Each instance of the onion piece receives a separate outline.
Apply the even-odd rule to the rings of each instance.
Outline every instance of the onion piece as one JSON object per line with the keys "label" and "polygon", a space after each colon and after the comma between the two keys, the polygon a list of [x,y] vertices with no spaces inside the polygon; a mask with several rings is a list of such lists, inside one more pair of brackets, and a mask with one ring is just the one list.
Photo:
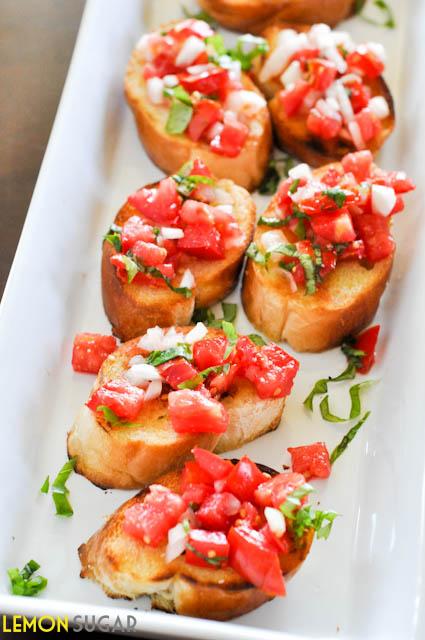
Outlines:
{"label": "onion piece", "polygon": [[164,84],[162,79],[157,77],[151,77],[146,82],[146,89],[150,102],[156,105],[161,104],[164,100],[163,89],[164,91]]}
{"label": "onion piece", "polygon": [[144,400],[147,401],[152,400],[156,398],[161,396],[162,390],[162,381],[160,380],[154,380],[149,383],[149,384],[146,390]]}
{"label": "onion piece", "polygon": [[195,60],[206,48],[205,42],[199,38],[195,36],[189,36],[189,38],[185,41],[176,58],[175,61],[176,66],[181,67],[185,67],[192,64]]}
{"label": "onion piece", "polygon": [[360,128],[359,124],[354,120],[348,123],[348,129],[350,133],[355,146],[358,150],[362,150],[366,149],[366,145],[363,138]]}
{"label": "onion piece", "polygon": [[138,345],[141,349],[148,351],[159,350],[163,350],[164,338],[164,333],[163,329],[158,326],[156,326],[148,329],[145,335],[140,338]]}
{"label": "onion piece", "polygon": [[390,110],[387,100],[382,96],[375,96],[369,100],[368,107],[371,111],[376,116],[380,119],[384,119],[390,115]]}
{"label": "onion piece", "polygon": [[130,365],[141,364],[145,362],[145,358],[141,355],[135,355],[130,359],[128,364]]}
{"label": "onion piece", "polygon": [[298,179],[304,177],[308,179],[312,179],[312,172],[308,164],[304,163],[301,163],[289,170],[288,174],[293,180]]}
{"label": "onion piece", "polygon": [[239,115],[242,112],[248,116],[253,116],[266,106],[266,102],[264,98],[258,94],[256,92],[242,89],[243,90],[232,91],[229,93],[224,104],[224,108]]}
{"label": "onion piece", "polygon": [[286,530],[286,524],[285,519],[281,511],[275,508],[269,507],[265,507],[264,514],[265,517],[270,529],[274,535],[278,538],[282,537]]}
{"label": "onion piece", "polygon": [[389,215],[394,208],[396,201],[396,196],[394,188],[383,185],[373,184],[371,190],[371,200],[373,213],[381,215],[385,217]]}
{"label": "onion piece", "polygon": [[290,289],[291,292],[294,293],[298,290],[298,288],[295,280],[293,274],[285,269],[281,270],[283,276],[287,279]]}
{"label": "onion piece", "polygon": [[265,232],[261,237],[261,243],[265,251],[268,252],[272,251],[276,246],[285,242],[285,238],[281,230],[271,230]]}
{"label": "onion piece", "polygon": [[182,229],[175,227],[161,227],[160,232],[163,238],[168,240],[179,239],[184,237],[184,232]]}
{"label": "onion piece", "polygon": [[191,270],[187,268],[183,274],[183,275],[179,286],[191,289],[195,286],[195,279]]}
{"label": "onion piece", "polygon": [[178,85],[179,83],[178,76],[173,74],[168,74],[163,77],[163,81],[165,86],[168,87],[173,87]]}
{"label": "onion piece", "polygon": [[186,334],[184,341],[188,344],[192,344],[203,339],[207,335],[208,331],[207,327],[201,322],[198,322],[193,329]]}
{"label": "onion piece", "polygon": [[233,204],[234,200],[232,195],[227,191],[226,190],[219,187],[215,187],[214,190],[214,203],[219,204]]}
{"label": "onion piece", "polygon": [[241,507],[241,503],[238,498],[237,498],[232,494],[227,494],[228,498],[226,506],[223,510],[225,514],[225,515],[230,516],[236,515],[239,511]]}
{"label": "onion piece", "polygon": [[285,71],[281,74],[280,79],[282,85],[286,87],[291,84],[296,84],[298,80],[302,79],[302,74],[301,65],[298,60],[293,60],[290,64]]}
{"label": "onion piece", "polygon": [[125,371],[124,376],[130,383],[136,386],[143,385],[147,382],[155,380],[161,380],[161,377],[157,369],[154,366],[144,363],[133,365]]}
{"label": "onion piece", "polygon": [[186,539],[187,535],[182,524],[180,522],[168,531],[168,542],[165,553],[165,559],[167,563],[171,562],[183,553],[185,549],[186,545]]}

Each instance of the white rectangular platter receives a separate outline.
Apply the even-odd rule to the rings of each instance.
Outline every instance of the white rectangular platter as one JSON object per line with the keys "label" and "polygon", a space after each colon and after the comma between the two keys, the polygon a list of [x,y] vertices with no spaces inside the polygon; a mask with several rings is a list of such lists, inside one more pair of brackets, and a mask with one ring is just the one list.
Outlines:
{"label": "white rectangular platter", "polygon": [[[393,276],[378,313],[382,334],[374,377],[381,381],[364,398],[373,414],[342,458],[335,464],[330,480],[316,483],[320,505],[340,512],[329,541],[318,541],[298,575],[288,585],[288,594],[231,623],[214,623],[150,611],[145,599],[133,603],[109,600],[95,584],[80,580],[77,547],[102,525],[106,517],[131,494],[118,491],[101,491],[76,474],[68,481],[75,513],[71,519],[57,519],[50,499],[38,493],[46,474],[55,475],[66,459],[65,437],[78,408],[87,398],[93,379],[73,372],[70,364],[73,335],[80,331],[110,332],[101,304],[99,272],[101,237],[129,192],[161,176],[144,153],[122,93],[122,77],[132,47],[142,32],[181,14],[178,1],[90,0],[85,12],[68,79],[1,308],[0,329],[2,456],[0,471],[0,612],[30,614],[135,614],[138,633],[151,636],[228,639],[307,638],[358,638],[419,640],[425,638],[425,456],[424,381],[425,331],[425,225],[423,221],[425,176],[423,95],[425,88],[425,2],[393,0],[398,27],[393,32],[373,27],[357,18],[344,25],[358,40],[381,40],[388,50],[387,79],[395,94],[398,118],[396,131],[379,159],[384,167],[407,170],[419,187],[408,199],[407,211],[395,221],[398,250]],[[302,401],[315,379],[340,372],[346,362],[339,349],[324,354],[302,356],[300,372],[279,429],[242,449],[257,461],[279,468],[285,460],[286,447],[323,440],[333,449],[348,425],[333,425],[303,412]],[[37,559],[50,583],[37,600],[9,596],[6,569],[22,565],[31,558]],[[333,409],[346,412],[347,387],[344,382]],[[250,328],[240,307],[237,325],[242,332]],[[234,292],[230,299],[237,301],[240,293]],[[261,212],[266,199],[258,199]]]}

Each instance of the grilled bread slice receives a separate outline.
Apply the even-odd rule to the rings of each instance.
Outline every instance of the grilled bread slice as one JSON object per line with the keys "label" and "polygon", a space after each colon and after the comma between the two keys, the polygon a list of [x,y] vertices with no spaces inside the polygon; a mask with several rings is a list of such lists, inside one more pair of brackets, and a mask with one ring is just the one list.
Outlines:
{"label": "grilled bread slice", "polygon": [[[231,568],[213,569],[197,567],[186,563],[182,555],[169,563],[165,563],[165,545],[154,548],[141,544],[125,532],[122,527],[125,509],[144,500],[148,490],[146,489],[122,505],[109,519],[106,524],[89,539],[87,543],[80,546],[79,553],[82,568],[80,577],[90,579],[98,583],[109,597],[134,599],[143,595],[148,595],[154,608],[179,614],[221,620],[227,620],[251,611],[270,599],[268,595],[245,580]],[[297,571],[308,554],[312,543],[314,533],[311,528],[289,553],[280,555],[282,573],[288,578]],[[175,471],[166,474],[156,482],[180,494],[180,474]],[[259,464],[262,470],[271,473],[277,473]]]}
{"label": "grilled bread slice", "polygon": [[[253,77],[267,98],[275,134],[282,149],[313,167],[319,167],[327,163],[340,160],[346,154],[356,150],[352,141],[337,137],[329,140],[325,140],[313,135],[307,128],[305,114],[297,114],[287,118],[278,94],[284,87],[278,77],[262,82],[260,70],[262,66],[260,60],[255,60],[253,70]],[[374,79],[368,79],[366,83],[371,91],[371,97],[382,96],[386,101],[389,107],[390,114],[381,121],[382,128],[379,135],[375,136],[367,146],[373,154],[376,154],[393,131],[395,124],[395,114],[393,97],[388,86],[383,77],[381,76]],[[312,25],[291,25],[287,24],[270,26],[262,34],[267,40],[269,44],[268,58],[275,49],[278,35],[282,29],[292,28],[298,31],[308,31]]]}
{"label": "grilled bread slice", "polygon": [[[166,393],[145,403],[136,421],[137,425],[129,427],[121,426],[112,427],[102,419],[97,419],[97,415],[85,405],[81,409],[68,435],[68,453],[70,457],[77,456],[76,471],[100,487],[130,489],[142,487],[169,470],[181,467],[195,445],[219,452],[235,449],[277,427],[280,422],[286,398],[259,399],[252,382],[237,377],[221,400],[229,415],[229,426],[224,434],[204,433],[177,433],[171,425],[168,413],[168,399]],[[99,372],[93,391],[107,382],[122,376],[133,356],[142,353],[136,338],[122,345],[106,359]],[[209,329],[208,337],[220,334],[219,330]],[[185,333],[194,327],[187,327],[180,330]]]}
{"label": "grilled bread slice", "polygon": [[[267,270],[252,260],[248,260],[244,277],[242,293],[242,301],[246,312],[251,322],[271,339],[277,341],[284,340],[298,352],[319,352],[339,345],[346,336],[355,334],[369,324],[375,314],[391,272],[394,254],[367,268],[355,260],[338,262],[335,270],[328,274],[314,295],[306,295],[302,289],[292,292],[288,282],[279,269]],[[274,197],[265,213],[265,217],[273,217],[278,210],[277,201]],[[257,243],[268,227],[258,226],[253,240]],[[314,175],[319,178],[332,164],[315,170]]]}
{"label": "grilled bread slice", "polygon": [[334,26],[339,22],[347,18],[362,7],[353,0],[198,0],[199,5],[204,9],[216,20],[225,27],[230,29],[244,32],[261,33],[266,26],[280,22],[295,23],[303,23],[308,22],[312,24],[322,22]]}
{"label": "grilled bread slice", "polygon": [[[214,260],[206,260],[183,254],[174,281],[177,287],[186,269],[190,269],[195,279],[195,285],[191,297],[186,297],[167,288],[133,282],[124,284],[117,276],[116,269],[110,261],[116,250],[113,245],[106,241],[103,245],[101,274],[103,303],[106,314],[112,325],[113,333],[122,340],[126,341],[143,334],[150,327],[158,325],[164,327],[175,325],[181,326],[189,324],[195,307],[201,308],[211,306],[226,296],[234,288],[243,261],[244,253],[254,233],[256,209],[254,202],[247,191],[230,180],[222,179],[217,181],[216,186],[228,194],[228,200],[233,203],[233,212],[242,233],[240,245],[227,248],[224,259]],[[132,216],[141,215],[135,207],[128,202],[119,211],[114,221],[120,227]]]}

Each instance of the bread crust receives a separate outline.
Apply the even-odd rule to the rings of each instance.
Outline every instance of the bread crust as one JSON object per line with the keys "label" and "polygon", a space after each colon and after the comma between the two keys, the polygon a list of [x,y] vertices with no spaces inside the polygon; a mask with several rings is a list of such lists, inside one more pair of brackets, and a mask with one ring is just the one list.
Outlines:
{"label": "bread crust", "polygon": [[322,22],[334,26],[354,13],[356,4],[355,0],[198,0],[199,5],[223,26],[230,29],[244,32],[259,33],[270,24],[275,24],[280,22],[297,23],[309,22],[311,24]]}
{"label": "bread crust", "polygon": [[[126,341],[143,334],[149,328],[156,325],[163,327],[189,325],[195,307],[209,307],[227,296],[235,286],[243,260],[245,252],[254,232],[256,211],[255,203],[247,191],[230,180],[223,179],[216,182],[217,186],[224,190],[232,197],[234,204],[234,214],[244,235],[240,246],[227,249],[225,257],[220,260],[203,260],[183,254],[175,280],[177,286],[186,268],[190,269],[195,278],[195,287],[190,298],[186,298],[164,286],[147,285],[135,283],[123,283],[117,276],[115,267],[111,264],[110,259],[117,251],[109,242],[103,242],[101,273],[103,305],[107,316],[112,325],[113,333],[122,340]],[[122,206],[113,222],[121,227],[129,217],[141,214],[128,202]]]}
{"label": "bread crust", "polygon": [[[141,544],[123,531],[122,526],[125,511],[129,506],[143,501],[148,490],[144,490],[122,505],[109,519],[105,525],[78,549],[82,568],[80,577],[91,579],[98,583],[109,597],[134,599],[143,595],[149,595],[153,607],[178,614],[220,620],[227,620],[251,611],[270,599],[268,595],[246,581],[231,568],[219,569],[202,568],[187,564],[181,556],[170,563],[165,562],[165,545],[155,548]],[[297,571],[308,554],[312,543],[314,532],[310,529],[300,543],[287,554],[280,556],[282,573],[288,578]],[[180,494],[180,473],[170,471],[157,482]]]}
{"label": "bread crust", "polygon": [[[275,133],[280,147],[290,154],[313,167],[319,167],[330,162],[338,161],[348,153],[353,152],[357,150],[351,141],[345,141],[339,138],[326,141],[314,136],[307,128],[305,115],[286,116],[280,102],[278,92],[284,88],[277,77],[262,83],[260,77],[261,62],[258,58],[253,67],[252,74],[255,81],[268,99],[268,104]],[[380,135],[368,143],[368,148],[375,156],[395,128],[395,114],[394,101],[390,90],[383,77],[379,77],[365,82],[370,88],[372,97],[381,96],[385,98],[388,104],[390,113],[385,119],[381,120],[382,128]],[[267,40],[270,48],[270,53],[274,49],[278,33],[285,28],[294,28],[298,31],[306,31],[310,29],[310,24],[291,25],[287,24],[269,26],[262,34]]]}
{"label": "bread crust", "polygon": [[[392,255],[367,268],[355,260],[339,262],[334,271],[327,275],[314,295],[305,295],[303,291],[291,292],[287,279],[276,269],[269,272],[249,258],[245,269],[242,291],[242,303],[250,321],[271,339],[277,341],[285,341],[298,352],[319,352],[339,345],[346,336],[359,332],[370,323],[375,314],[391,272],[394,256]],[[277,205],[274,197],[265,213],[265,217],[274,216]],[[258,242],[266,227],[258,227],[254,236],[254,242]],[[316,176],[325,171],[327,167],[315,171]]]}
{"label": "bread crust", "polygon": [[[248,380],[237,378],[221,400],[229,415],[229,426],[224,434],[199,433],[195,434],[179,434],[174,431],[168,418],[168,405],[166,396],[146,402],[138,419],[140,426],[111,428],[97,420],[93,412],[85,405],[81,409],[68,435],[68,456],[77,457],[76,470],[96,485],[105,488],[135,489],[143,487],[167,471],[180,468],[189,457],[194,446],[222,452],[234,449],[276,428],[280,422],[285,402],[284,398],[262,400],[257,395],[253,385]],[[141,351],[137,347],[138,339],[134,339],[121,346],[104,361],[92,391],[122,374],[132,356]],[[218,331],[210,328],[209,335],[216,335]]]}
{"label": "bread crust", "polygon": [[[214,153],[208,144],[201,142],[194,142],[184,134],[171,135],[164,130],[169,111],[161,106],[151,104],[147,96],[142,73],[142,68],[145,62],[140,51],[134,49],[126,73],[124,85],[126,99],[133,112],[141,141],[152,161],[166,173],[169,174],[177,172],[183,164],[196,158],[203,160],[217,178],[229,178],[239,185],[251,191],[259,185],[265,173],[272,146],[272,138],[270,117],[266,104],[250,122],[255,123],[243,148],[238,156],[231,158]],[[262,95],[253,82],[246,74],[242,74],[242,81],[244,88]]]}

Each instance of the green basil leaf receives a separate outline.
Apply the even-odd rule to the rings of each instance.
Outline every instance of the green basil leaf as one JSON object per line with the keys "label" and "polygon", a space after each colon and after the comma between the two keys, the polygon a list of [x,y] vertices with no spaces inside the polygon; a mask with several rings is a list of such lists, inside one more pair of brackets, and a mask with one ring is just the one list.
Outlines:
{"label": "green basil leaf", "polygon": [[215,52],[217,56],[226,55],[226,48],[222,34],[216,34],[206,37],[205,41],[207,45],[211,45]]}
{"label": "green basil leaf", "polygon": [[284,219],[273,217],[268,217],[260,216],[259,221],[258,219],[258,224],[261,225],[267,226],[273,228],[278,228],[282,227],[287,226],[290,219],[290,217],[284,218]]}
{"label": "green basil leaf", "polygon": [[115,248],[118,253],[121,252],[122,244],[121,239],[121,235],[122,229],[119,225],[112,224],[109,229],[107,233],[103,238],[103,240],[109,242]]}
{"label": "green basil leaf", "polygon": [[188,542],[187,541],[186,546],[187,550],[188,549],[195,555],[203,560],[207,563],[215,567],[219,567],[223,563],[228,561],[228,556],[220,556],[210,557],[197,550],[193,545]]}
{"label": "green basil leaf", "polygon": [[352,386],[349,391],[350,396],[351,400],[351,407],[350,411],[349,420],[355,419],[359,417],[361,413],[361,409],[360,392],[368,388],[377,382],[374,380],[369,380]]}
{"label": "green basil leaf", "polygon": [[222,324],[223,333],[224,332],[229,343],[227,347],[224,355],[224,359],[227,359],[232,352],[238,340],[238,336],[234,325],[230,322],[225,321],[227,320],[223,320],[221,324]]}
{"label": "green basil leaf", "polygon": [[176,346],[162,351],[158,350],[151,352],[146,359],[146,363],[152,365],[156,367],[160,365],[173,359],[181,357],[191,361],[192,357],[192,353],[190,344],[181,343]]}
{"label": "green basil leaf", "polygon": [[303,268],[305,276],[306,282],[306,295],[313,295],[316,291],[316,278],[315,269],[312,257],[310,255],[297,252],[297,256]]}
{"label": "green basil leaf", "polygon": [[236,319],[238,309],[237,304],[223,302],[221,305],[223,314],[223,318],[216,319],[214,312],[209,308],[203,308],[195,309],[192,319],[192,323],[203,322],[205,325],[216,328],[222,328],[222,322],[225,321],[231,323]]}
{"label": "green basil leaf", "polygon": [[346,200],[346,195],[341,189],[335,188],[330,188],[323,191],[322,192],[323,195],[325,195],[334,201],[338,208],[339,210],[343,206]]}
{"label": "green basil leaf", "polygon": [[296,162],[291,156],[284,156],[286,157],[270,160],[266,173],[258,189],[260,194],[265,195],[271,195],[275,194],[280,183],[281,179],[288,177],[290,168],[291,169],[295,166]]}
{"label": "green basil leaf", "polygon": [[178,294],[180,294],[187,298],[192,297],[192,290],[186,287],[176,287],[172,285],[170,278],[164,276],[162,272],[158,269],[156,267],[143,265],[130,251],[124,256],[122,256],[127,272],[128,282],[132,282],[137,272],[148,274],[156,278],[161,279],[165,282],[169,289]]}
{"label": "green basil leaf", "polygon": [[50,484],[50,480],[49,475],[48,475],[45,480],[42,486],[41,485],[40,491],[41,493],[46,494],[48,493]]}
{"label": "green basil leaf", "polygon": [[239,37],[237,41],[234,49],[228,51],[228,55],[234,60],[238,60],[241,64],[242,71],[248,71],[251,67],[252,63],[255,58],[268,52],[269,48],[267,41],[263,38],[251,35],[252,34],[246,34]]}
{"label": "green basil leaf", "polygon": [[339,514],[333,511],[324,512],[319,510],[320,511],[316,511],[313,520],[313,526],[316,532],[317,539],[327,539],[329,536],[335,519]]}
{"label": "green basil leaf", "polygon": [[355,338],[349,337],[342,343],[341,348],[342,351],[347,358],[348,362],[353,364],[358,370],[362,365],[362,359],[366,354],[364,351],[354,348]]}
{"label": "green basil leaf", "polygon": [[227,363],[223,365],[212,366],[205,369],[200,372],[195,376],[179,384],[178,387],[180,389],[195,389],[212,373],[219,374],[223,372],[227,374],[231,366]]}
{"label": "green basil leaf", "polygon": [[345,422],[348,420],[345,418],[341,418],[337,416],[332,414],[329,409],[329,405],[328,394],[321,401],[319,406],[321,415],[323,419],[329,422],[335,422],[333,423],[341,422]]}
{"label": "green basil leaf", "polygon": [[227,322],[232,323],[235,321],[237,314],[238,308],[237,304],[233,303],[222,302],[221,305],[223,313],[223,320]]}
{"label": "green basil leaf", "polygon": [[173,98],[169,114],[165,128],[166,132],[172,135],[182,134],[188,126],[191,120],[193,112],[193,107],[177,99]]}
{"label": "green basil leaf", "polygon": [[353,363],[349,363],[346,369],[342,373],[337,376],[333,378],[329,377],[325,379],[321,379],[316,382],[311,392],[306,398],[303,403],[305,407],[311,411],[313,410],[313,400],[316,395],[322,395],[328,392],[328,383],[333,382],[337,382],[352,379],[354,379],[356,372],[356,368]]}
{"label": "green basil leaf", "polygon": [[188,106],[192,106],[192,101],[190,95],[181,85],[177,85],[173,87],[166,87],[163,91],[164,96],[177,100]]}
{"label": "green basil leaf", "polygon": [[293,194],[297,191],[300,180],[299,178],[295,179],[294,179],[288,191],[289,191],[289,193]]}
{"label": "green basil leaf", "polygon": [[198,12],[193,12],[189,11],[186,7],[182,5],[181,7],[184,15],[187,18],[192,18],[197,20],[201,20],[208,23],[211,26],[216,26],[217,24],[214,18],[207,13],[206,11],[202,10]]}
{"label": "green basil leaf", "polygon": [[127,273],[127,278],[129,284],[133,281],[139,270],[139,268],[137,262],[131,257],[127,255],[122,255],[122,260],[126,269]]}
{"label": "green basil leaf", "polygon": [[196,175],[186,175],[176,174],[171,176],[177,184],[177,190],[181,195],[185,197],[189,197],[199,184],[207,184],[211,185],[215,184],[214,180],[210,176]]}
{"label": "green basil leaf", "polygon": [[[207,308],[199,308],[194,311],[191,321],[194,324],[201,322],[208,326],[216,326],[212,323],[216,323],[215,315],[211,309]],[[220,325],[221,327],[221,322]]]}
{"label": "green basil leaf", "polygon": [[108,423],[110,423],[112,427],[120,426],[121,427],[130,427],[139,426],[138,423],[123,421],[112,409],[105,405],[99,405],[95,408],[97,412],[102,412],[104,416]]}
{"label": "green basil leaf", "polygon": [[47,587],[48,581],[45,577],[39,575],[34,577],[34,573],[41,567],[38,563],[31,559],[20,572],[17,568],[12,568],[7,571],[10,580],[11,588],[11,592],[16,595],[31,597],[35,596]]}
{"label": "green basil leaf", "polygon": [[332,465],[342,454],[345,450],[349,444],[354,438],[359,430],[368,418],[371,412],[367,411],[358,423],[351,428],[332,452],[330,456],[330,461]]}
{"label": "green basil leaf", "polygon": [[260,334],[250,333],[247,337],[256,345],[261,347],[266,345],[267,343]]}
{"label": "green basil leaf", "polygon": [[56,515],[67,517],[73,516],[73,511],[68,499],[69,490],[66,486],[66,482],[73,471],[77,460],[76,456],[67,461],[63,466],[59,472],[52,485],[52,495],[56,508]]}
{"label": "green basil leaf", "polygon": [[396,28],[396,23],[392,9],[388,3],[384,0],[372,0],[372,4],[383,13],[382,20],[376,20],[368,16],[364,13],[365,0],[356,0],[355,12],[365,21],[376,26],[392,29]]}
{"label": "green basil leaf", "polygon": [[288,495],[284,503],[280,505],[280,509],[282,513],[287,519],[292,520],[295,518],[295,512],[301,505],[301,499],[314,491],[314,489],[309,483],[305,483],[295,490]]}
{"label": "green basil leaf", "polygon": [[253,241],[248,247],[247,251],[246,252],[247,257],[251,259],[255,262],[259,264],[265,265],[266,263],[266,258],[265,253],[264,255]]}

